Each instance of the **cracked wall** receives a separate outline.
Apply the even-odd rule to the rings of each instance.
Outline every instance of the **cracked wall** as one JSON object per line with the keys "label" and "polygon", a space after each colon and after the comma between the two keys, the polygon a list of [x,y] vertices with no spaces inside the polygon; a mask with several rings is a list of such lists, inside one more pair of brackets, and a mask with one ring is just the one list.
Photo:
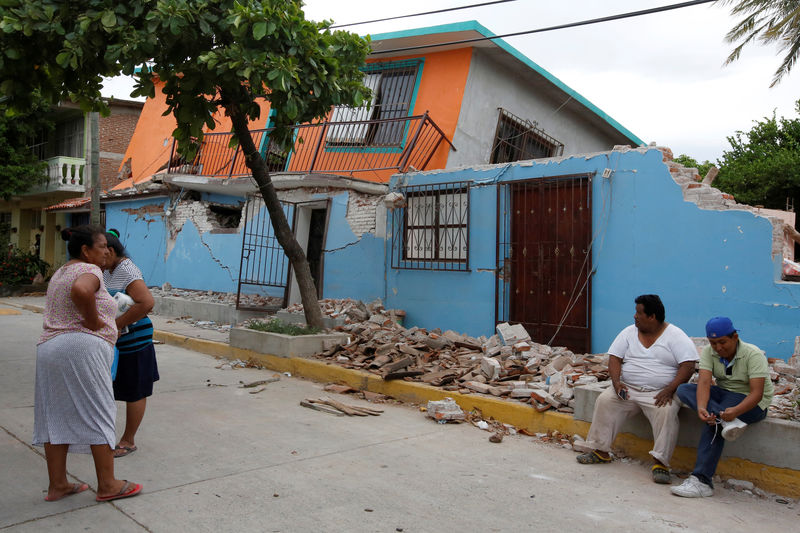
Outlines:
{"label": "cracked wall", "polygon": [[209,210],[209,203],[234,206],[240,205],[242,198],[205,195],[202,201],[185,196],[179,200],[176,195],[119,202],[110,202],[106,205],[107,227],[114,227],[121,230],[121,240],[142,272],[146,283],[151,286],[161,286],[165,281],[176,287],[230,292],[235,291],[241,255],[241,234],[239,228],[228,228],[220,223],[219,215]]}
{"label": "cracked wall", "polygon": [[[776,243],[774,222],[752,210],[735,206],[717,209],[685,199],[683,187],[675,181],[660,151],[649,147],[465,169],[406,174],[403,178],[405,185],[424,185],[472,180],[476,185],[492,185],[500,182],[585,174],[592,175],[592,220],[591,343],[593,352],[604,352],[621,329],[630,324],[634,297],[647,293],[658,293],[665,303],[667,318],[692,336],[704,337],[704,325],[711,316],[730,315],[745,341],[755,343],[771,357],[787,358],[792,355],[800,321],[800,284],[780,281],[781,245]],[[492,334],[495,324],[496,276],[486,274],[496,267],[497,187],[474,186],[470,191],[469,272],[386,269],[386,307],[406,310],[406,326],[439,327],[479,336]]]}

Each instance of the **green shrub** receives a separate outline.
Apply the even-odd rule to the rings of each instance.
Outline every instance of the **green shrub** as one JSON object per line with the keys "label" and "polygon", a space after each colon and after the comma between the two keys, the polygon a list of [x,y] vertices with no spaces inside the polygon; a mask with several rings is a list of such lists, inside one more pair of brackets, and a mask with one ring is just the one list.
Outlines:
{"label": "green shrub", "polygon": [[321,331],[319,328],[308,326],[303,327],[295,324],[288,324],[281,322],[278,318],[274,318],[268,321],[252,321],[247,324],[247,327],[258,331],[284,334],[294,336],[307,335],[319,333]]}
{"label": "green shrub", "polygon": [[34,254],[27,252],[23,252],[16,248],[0,259],[0,285],[23,285],[31,283],[37,274],[45,275],[50,267],[49,264]]}

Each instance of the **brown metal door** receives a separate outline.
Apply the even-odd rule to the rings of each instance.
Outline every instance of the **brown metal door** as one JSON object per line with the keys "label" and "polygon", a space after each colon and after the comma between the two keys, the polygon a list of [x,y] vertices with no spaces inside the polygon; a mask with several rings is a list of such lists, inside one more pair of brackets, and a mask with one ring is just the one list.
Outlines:
{"label": "brown metal door", "polygon": [[590,351],[590,299],[591,237],[590,178],[586,176],[564,176],[504,184],[501,188],[503,198],[498,201],[501,217],[498,234],[499,270],[505,273],[497,288],[505,294],[498,294],[498,320],[524,324],[534,341],[555,346],[565,346],[574,351],[582,353]]}

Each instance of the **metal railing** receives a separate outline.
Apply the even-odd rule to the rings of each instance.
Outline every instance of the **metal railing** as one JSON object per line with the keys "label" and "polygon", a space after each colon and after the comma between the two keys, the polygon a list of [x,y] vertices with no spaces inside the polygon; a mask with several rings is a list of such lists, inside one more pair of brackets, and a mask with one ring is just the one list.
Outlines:
{"label": "metal railing", "polygon": [[[320,122],[293,126],[293,141],[290,148],[282,149],[270,142],[269,135],[272,129],[251,130],[251,137],[260,150],[270,172],[338,174],[352,176],[362,172],[424,170],[443,141],[456,149],[427,113],[410,117],[357,121]],[[167,168],[168,173],[192,174],[209,177],[226,178],[250,176],[239,145],[230,146],[233,133],[210,133],[205,135],[197,154],[192,162],[175,157],[175,142]]]}

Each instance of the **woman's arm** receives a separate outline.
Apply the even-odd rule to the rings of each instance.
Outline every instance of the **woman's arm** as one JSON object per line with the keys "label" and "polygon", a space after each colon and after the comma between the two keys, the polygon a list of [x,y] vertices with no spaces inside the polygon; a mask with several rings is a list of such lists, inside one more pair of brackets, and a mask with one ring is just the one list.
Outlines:
{"label": "woman's arm", "polygon": [[116,323],[119,330],[139,320],[147,315],[152,309],[154,305],[154,299],[143,280],[138,279],[131,282],[126,288],[126,294],[134,300],[134,304],[123,314],[116,318]]}
{"label": "woman's arm", "polygon": [[97,331],[105,325],[100,318],[98,313],[95,295],[100,287],[100,281],[97,276],[89,273],[81,274],[73,283],[70,292],[70,298],[83,318],[82,322],[83,326],[93,331]]}

